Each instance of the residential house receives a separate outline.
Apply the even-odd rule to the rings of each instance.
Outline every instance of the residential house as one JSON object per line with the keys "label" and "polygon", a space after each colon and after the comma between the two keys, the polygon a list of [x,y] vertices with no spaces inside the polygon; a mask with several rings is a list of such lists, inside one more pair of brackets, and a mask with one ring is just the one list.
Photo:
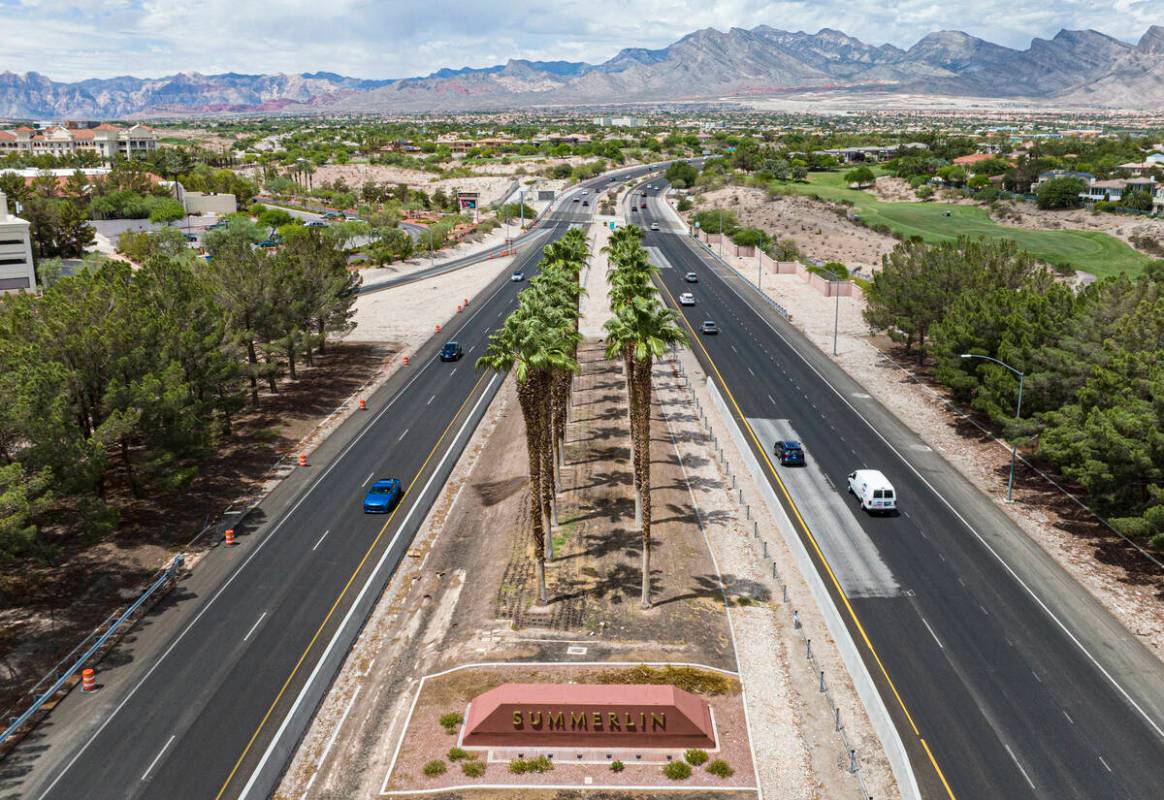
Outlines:
{"label": "residential house", "polygon": [[1123,196],[1134,191],[1145,191],[1154,196],[1157,190],[1157,186],[1155,180],[1151,178],[1137,178],[1131,179],[1095,180],[1089,182],[1087,189],[1079,195],[1087,202],[1094,202],[1105,201],[1119,203]]}

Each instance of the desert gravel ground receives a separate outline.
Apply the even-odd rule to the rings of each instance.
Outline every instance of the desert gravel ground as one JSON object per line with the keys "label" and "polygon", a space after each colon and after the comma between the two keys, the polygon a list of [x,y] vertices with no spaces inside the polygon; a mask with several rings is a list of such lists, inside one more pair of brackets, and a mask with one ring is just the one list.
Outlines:
{"label": "desert gravel ground", "polygon": [[849,221],[843,209],[838,213],[834,205],[803,196],[786,195],[768,199],[766,192],[759,189],[731,186],[694,196],[694,211],[721,208],[735,212],[742,226],[761,228],[777,239],[792,239],[803,254],[825,261],[840,261],[851,268],[858,267],[867,272],[879,267],[882,255],[889,253],[898,243],[893,237],[875,232]]}

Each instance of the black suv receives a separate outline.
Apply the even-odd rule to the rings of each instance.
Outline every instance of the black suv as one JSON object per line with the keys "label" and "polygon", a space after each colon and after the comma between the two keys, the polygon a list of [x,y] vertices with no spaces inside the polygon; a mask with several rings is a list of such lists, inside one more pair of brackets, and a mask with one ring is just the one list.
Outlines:
{"label": "black suv", "polygon": [[792,440],[776,441],[774,448],[774,452],[782,466],[803,466],[805,463],[805,458],[803,450],[799,442]]}
{"label": "black suv", "polygon": [[441,362],[457,361],[461,359],[463,355],[462,347],[457,341],[449,341],[443,347],[439,355]]}

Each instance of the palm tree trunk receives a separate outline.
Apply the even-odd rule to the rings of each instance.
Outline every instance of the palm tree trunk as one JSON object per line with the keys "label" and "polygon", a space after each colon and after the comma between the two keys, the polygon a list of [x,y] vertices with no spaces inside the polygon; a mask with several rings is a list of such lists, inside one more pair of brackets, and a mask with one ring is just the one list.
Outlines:
{"label": "palm tree trunk", "polygon": [[640,486],[638,464],[640,459],[639,442],[637,435],[637,414],[638,402],[634,369],[633,352],[629,347],[624,350],[625,373],[628,396],[628,421],[631,445],[631,458],[632,480],[634,492],[635,510],[634,525],[636,529],[641,529],[642,523],[642,514]]}
{"label": "palm tree trunk", "polygon": [[652,607],[650,561],[652,541],[652,513],[650,467],[651,462],[650,451],[651,376],[652,368],[651,360],[647,360],[645,364],[635,364],[636,382],[638,386],[637,437],[639,441],[639,459],[637,463],[639,479],[639,494],[641,498],[642,576],[642,591],[641,604],[644,609]]}
{"label": "palm tree trunk", "polygon": [[543,518],[541,504],[541,488],[540,451],[537,423],[538,407],[535,387],[528,381],[518,383],[518,397],[526,428],[526,439],[530,481],[530,504],[529,509],[531,528],[531,536],[535,557],[539,604],[546,605],[547,599],[545,572],[545,554]]}

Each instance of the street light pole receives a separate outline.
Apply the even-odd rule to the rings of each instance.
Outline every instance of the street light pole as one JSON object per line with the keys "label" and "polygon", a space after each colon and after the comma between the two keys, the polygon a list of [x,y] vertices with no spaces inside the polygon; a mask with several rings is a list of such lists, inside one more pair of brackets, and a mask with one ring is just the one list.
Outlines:
{"label": "street light pole", "polygon": [[[1019,381],[1015,416],[1016,420],[1020,418],[1025,376],[1023,372],[1000,360],[986,355],[966,353],[960,355],[961,359],[979,359],[991,361],[1009,370],[1018,377]],[[1013,489],[1017,456],[1017,441],[1012,444],[1012,455],[1007,487],[1006,503],[1012,503]]]}

